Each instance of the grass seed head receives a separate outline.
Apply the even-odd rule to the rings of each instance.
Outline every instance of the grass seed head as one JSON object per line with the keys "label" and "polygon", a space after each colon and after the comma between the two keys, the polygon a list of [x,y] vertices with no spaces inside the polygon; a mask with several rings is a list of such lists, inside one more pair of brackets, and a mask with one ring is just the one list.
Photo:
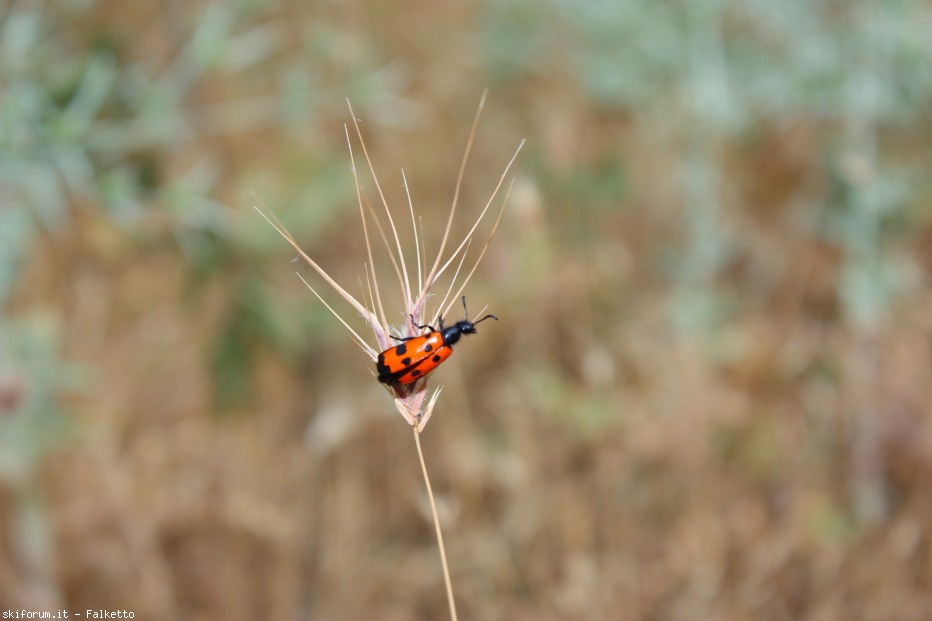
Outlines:
{"label": "grass seed head", "polygon": [[[459,299],[483,257],[497,229],[513,185],[512,180],[504,194],[494,223],[480,251],[465,275],[463,269],[467,255],[480,225],[498,199],[508,174],[524,143],[519,143],[488,200],[463,238],[452,252],[447,252],[465,171],[486,97],[483,93],[472,124],[460,167],[445,229],[429,271],[426,266],[423,231],[419,236],[416,224],[415,210],[404,171],[402,175],[413,231],[414,249],[406,255],[394,217],[383,192],[360,130],[359,122],[348,102],[354,130],[379,198],[382,213],[367,202],[363,195],[349,126],[345,130],[361,223],[367,251],[366,276],[366,293],[363,303],[343,288],[300,247],[284,227],[257,205],[256,210],[279,232],[326,284],[357,312],[372,332],[376,345],[370,346],[330,304],[298,273],[300,278],[342,324],[356,343],[374,364],[379,353],[393,346],[392,334],[413,338],[419,334],[418,325],[434,324],[439,317],[447,314],[455,301]],[[410,384],[386,385],[398,410],[407,422],[418,432],[422,431],[430,418],[442,388],[438,387],[428,399],[430,373]],[[396,331],[389,325],[384,308],[382,290],[376,273],[371,231],[373,224],[378,233],[395,272],[403,305],[402,316],[411,318]],[[438,281],[455,265],[455,269],[435,314],[427,315],[426,306]]]}

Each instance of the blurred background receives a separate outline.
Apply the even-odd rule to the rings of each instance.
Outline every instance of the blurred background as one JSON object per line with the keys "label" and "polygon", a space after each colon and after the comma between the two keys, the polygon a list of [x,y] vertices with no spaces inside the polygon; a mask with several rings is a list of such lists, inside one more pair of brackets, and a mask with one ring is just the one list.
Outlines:
{"label": "blurred background", "polygon": [[[520,139],[528,141],[510,175],[516,182],[496,238],[465,293],[495,314],[433,378],[446,386],[423,440],[440,508],[461,619],[603,619],[918,620],[932,618],[932,118],[932,5],[926,1],[814,2],[803,0],[373,2],[6,0],[0,16],[0,609],[126,609],[138,619],[448,619],[438,555],[411,433],[344,330],[294,274],[325,287],[251,206],[261,203],[289,228],[303,248],[355,294],[364,290],[366,257],[344,131],[351,99],[382,185],[404,231],[411,229],[400,171],[405,171],[429,252],[437,251],[474,111],[485,86],[490,90],[464,183],[453,235],[462,236],[491,193]],[[385,303],[400,323],[401,303],[390,293]],[[368,198],[378,200],[370,178],[362,178]],[[350,322],[359,318],[329,295]]]}

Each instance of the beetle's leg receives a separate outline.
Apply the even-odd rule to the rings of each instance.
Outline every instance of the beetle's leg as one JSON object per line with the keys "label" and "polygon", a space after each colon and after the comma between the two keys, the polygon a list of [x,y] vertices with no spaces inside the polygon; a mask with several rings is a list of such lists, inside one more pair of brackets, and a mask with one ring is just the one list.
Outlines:
{"label": "beetle's leg", "polygon": [[[430,324],[424,325],[418,325],[414,319],[413,315],[410,315],[411,320],[412,324],[416,329],[421,330],[428,328],[432,331],[436,331]],[[441,331],[442,329],[442,317],[441,319]]]}

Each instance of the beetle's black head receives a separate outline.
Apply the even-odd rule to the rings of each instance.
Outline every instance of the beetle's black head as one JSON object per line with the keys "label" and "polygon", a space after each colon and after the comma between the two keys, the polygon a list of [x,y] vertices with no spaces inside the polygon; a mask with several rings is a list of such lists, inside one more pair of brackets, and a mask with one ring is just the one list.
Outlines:
{"label": "beetle's black head", "polygon": [[475,334],[477,331],[474,324],[466,320],[458,322],[451,326],[445,328],[442,334],[444,343],[448,345],[452,345],[459,341],[462,334]]}
{"label": "beetle's black head", "polygon": [[458,322],[451,326],[444,328],[440,317],[441,331],[444,344],[451,346],[459,341],[461,335],[466,334],[476,334],[477,331],[475,326],[485,320],[490,318],[498,320],[497,316],[489,314],[474,322],[469,321],[468,316],[468,311],[466,308],[465,295],[462,299],[467,318]]}
{"label": "beetle's black head", "polygon": [[460,321],[444,329],[442,335],[444,343],[451,346],[459,341],[461,335],[468,334],[476,334],[477,330],[475,326],[482,321],[489,318],[498,319],[495,315],[487,315],[475,323],[465,320]]}

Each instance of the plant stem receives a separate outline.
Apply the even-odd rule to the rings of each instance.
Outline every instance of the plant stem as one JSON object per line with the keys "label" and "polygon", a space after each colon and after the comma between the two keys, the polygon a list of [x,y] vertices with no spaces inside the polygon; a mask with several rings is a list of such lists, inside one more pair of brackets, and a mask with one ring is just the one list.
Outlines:
{"label": "plant stem", "polygon": [[420,435],[416,426],[413,427],[416,446],[425,483],[430,503],[440,554],[444,577],[446,590],[450,611],[452,621],[458,621],[449,569],[437,509],[430,482],[420,442]]}

